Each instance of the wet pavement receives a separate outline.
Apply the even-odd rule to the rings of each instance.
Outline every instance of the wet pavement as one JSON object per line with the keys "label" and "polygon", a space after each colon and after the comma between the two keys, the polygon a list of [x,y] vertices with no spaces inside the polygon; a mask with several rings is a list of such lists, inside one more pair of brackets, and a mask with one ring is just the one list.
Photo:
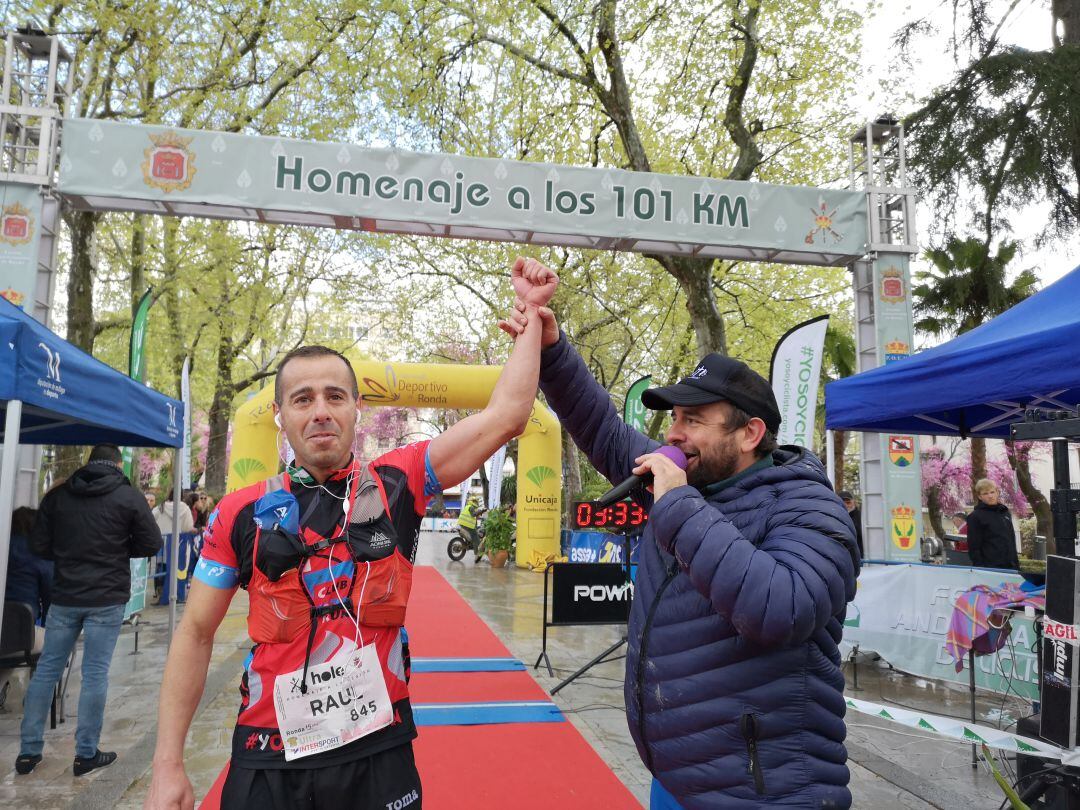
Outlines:
{"label": "wet pavement", "polygon": [[[127,628],[121,636],[110,674],[110,689],[101,748],[119,752],[117,764],[78,778],[71,773],[78,692],[78,658],[67,693],[65,723],[46,733],[45,759],[31,775],[17,776],[13,768],[19,745],[18,730],[27,669],[0,674],[11,683],[4,709],[0,709],[0,807],[135,810],[140,807],[148,785],[167,632],[167,608],[152,607],[144,615],[147,624],[140,632],[138,654],[133,656],[135,637]],[[853,712],[847,716],[854,808],[996,808],[1004,797],[984,768],[971,768],[971,747]],[[623,637],[620,626],[562,627],[548,629],[548,653],[554,673],[532,668],[541,650],[543,576],[519,569],[492,570],[486,563],[453,563],[445,556],[446,535],[423,536],[417,562],[436,566],[547,690]],[[249,646],[245,630],[246,596],[240,591],[216,638],[206,692],[189,734],[185,760],[197,797],[206,794],[228,757],[230,737],[239,698],[237,690],[240,668]],[[641,762],[627,732],[621,689],[624,660],[618,657],[595,667],[553,696],[556,703],[645,808],[651,779]],[[859,690],[852,697],[936,713],[969,717],[967,689],[903,675],[864,655],[858,663]],[[1024,701],[980,692],[976,706],[981,723],[1007,726],[1030,710]],[[852,686],[851,666],[847,666],[849,690]]]}

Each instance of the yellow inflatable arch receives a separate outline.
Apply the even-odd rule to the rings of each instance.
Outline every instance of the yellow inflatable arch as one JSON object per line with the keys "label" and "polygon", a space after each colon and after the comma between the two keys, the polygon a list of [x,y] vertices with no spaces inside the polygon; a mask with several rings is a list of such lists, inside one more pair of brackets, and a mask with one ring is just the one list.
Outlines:
{"label": "yellow inflatable arch", "polygon": [[[526,430],[519,440],[517,475],[517,564],[524,568],[536,555],[558,554],[561,523],[561,435],[558,421],[544,405],[536,401]],[[500,366],[472,366],[441,364],[386,363],[350,358],[358,380],[361,397],[366,406],[479,409],[486,405],[501,370]],[[279,466],[277,431],[272,414],[273,386],[268,386],[237,409],[234,422],[226,490],[232,491],[257,482],[277,472]]]}

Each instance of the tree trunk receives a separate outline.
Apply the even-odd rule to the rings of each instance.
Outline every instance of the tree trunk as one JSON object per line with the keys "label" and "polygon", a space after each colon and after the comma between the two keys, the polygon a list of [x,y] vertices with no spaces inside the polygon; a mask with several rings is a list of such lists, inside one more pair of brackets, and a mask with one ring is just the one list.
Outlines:
{"label": "tree trunk", "polygon": [[132,319],[136,315],[139,303],[146,287],[145,247],[146,227],[146,215],[136,214],[133,217],[133,225],[131,239],[131,267],[130,290]]}
{"label": "tree trunk", "polygon": [[833,462],[835,470],[835,480],[833,481],[834,489],[838,491],[845,489],[845,451],[848,439],[848,433],[844,430],[833,430],[834,443],[833,452]]}
{"label": "tree trunk", "polygon": [[231,365],[233,358],[231,338],[223,331],[219,341],[217,356],[217,371],[214,395],[208,416],[209,430],[206,470],[206,489],[215,499],[219,499],[225,492],[227,472],[227,439],[234,389],[231,379]]}
{"label": "tree trunk", "polygon": [[580,462],[580,454],[576,445],[565,429],[562,428],[563,468],[565,472],[563,509],[565,521],[569,526],[571,504],[579,495],[582,489]]}
{"label": "tree trunk", "polygon": [[[225,494],[228,460],[227,449],[227,435],[233,399],[237,389],[232,376],[232,364],[235,357],[235,349],[230,325],[225,318],[219,323],[214,394],[208,416],[209,426],[208,448],[206,466],[206,488],[216,499]],[[219,279],[219,291],[223,296],[227,289],[226,273],[221,272]]]}
{"label": "tree trunk", "polygon": [[986,448],[985,439],[976,437],[972,437],[970,441],[971,471],[971,484],[974,502],[978,501],[977,495],[974,490],[977,482],[987,477],[987,469]]}
{"label": "tree trunk", "polygon": [[89,354],[93,352],[95,334],[93,306],[93,267],[91,257],[93,239],[99,215],[88,212],[74,211],[68,217],[72,253],[67,291],[67,340]]}
{"label": "tree trunk", "polygon": [[681,257],[649,255],[649,257],[659,262],[679,283],[686,301],[686,306],[695,332],[697,355],[698,360],[713,351],[727,355],[726,332],[724,320],[718,308],[712,286],[714,262],[709,259],[690,259]]}
{"label": "tree trunk", "polygon": [[[100,215],[81,211],[73,211],[67,217],[71,243],[71,257],[67,293],[67,341],[92,355],[95,337],[95,325],[93,309],[93,294],[94,270],[91,257],[94,234]],[[57,448],[54,471],[56,480],[64,480],[82,464],[85,453],[81,446],[62,446]]]}
{"label": "tree trunk", "polygon": [[[176,384],[176,395],[180,396],[180,382],[184,360],[186,356],[182,327],[182,317],[178,278],[177,235],[180,223],[176,217],[167,217],[163,223],[163,238],[164,302],[168,324],[170,369]],[[222,294],[228,293],[223,280],[221,280]],[[224,280],[225,273],[219,270]]]}
{"label": "tree trunk", "polygon": [[1047,554],[1056,554],[1056,546],[1053,531],[1053,525],[1052,514],[1049,503],[1044,495],[1033,483],[1029,458],[1025,455],[1020,456],[1015,451],[1014,441],[1005,441],[1006,453],[1010,466],[1016,475],[1019,486],[1032,508],[1036,519],[1036,534],[1046,538],[1046,548]]}
{"label": "tree trunk", "polygon": [[926,492],[927,504],[927,509],[931,527],[937,537],[944,542],[946,531],[942,523],[942,511],[940,501],[940,487],[929,487]]}

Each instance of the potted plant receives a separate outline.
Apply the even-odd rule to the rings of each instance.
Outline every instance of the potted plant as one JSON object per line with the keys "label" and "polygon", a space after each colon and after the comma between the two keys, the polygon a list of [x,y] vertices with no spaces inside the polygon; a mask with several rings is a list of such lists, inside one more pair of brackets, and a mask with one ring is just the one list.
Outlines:
{"label": "potted plant", "polygon": [[513,521],[506,510],[501,507],[488,511],[484,518],[484,525],[485,529],[484,542],[492,567],[503,568],[508,558],[514,526]]}

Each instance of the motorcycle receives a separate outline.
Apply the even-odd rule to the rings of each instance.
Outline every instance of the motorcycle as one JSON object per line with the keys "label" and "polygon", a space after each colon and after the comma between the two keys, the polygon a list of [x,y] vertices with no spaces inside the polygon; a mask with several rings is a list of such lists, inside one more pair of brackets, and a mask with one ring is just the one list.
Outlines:
{"label": "motorcycle", "polygon": [[[447,549],[448,556],[453,561],[461,561],[468,551],[475,551],[477,562],[484,555],[485,549],[483,541],[485,534],[485,528],[483,522],[478,519],[475,544],[473,539],[462,527],[458,526],[456,535],[450,539]],[[478,518],[487,510],[483,510],[477,513]]]}

